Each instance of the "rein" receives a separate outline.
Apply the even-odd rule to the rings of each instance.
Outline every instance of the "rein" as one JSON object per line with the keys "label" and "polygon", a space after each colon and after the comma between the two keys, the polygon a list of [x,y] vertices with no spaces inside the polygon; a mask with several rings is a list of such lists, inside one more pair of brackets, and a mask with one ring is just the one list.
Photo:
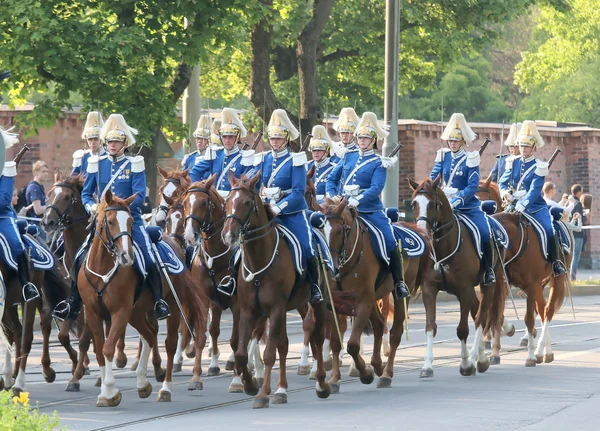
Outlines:
{"label": "rein", "polygon": [[58,216],[58,222],[57,220],[58,229],[61,234],[67,229],[72,226],[88,218],[88,216],[84,215],[74,218],[69,218],[71,211],[74,206],[78,201],[76,194],[77,190],[73,185],[66,183],[60,183],[54,184],[53,189],[57,187],[64,187],[72,191],[73,193],[69,202],[63,213],[55,204],[47,205],[46,212],[52,210],[56,212]]}
{"label": "rein", "polygon": [[[353,271],[352,269],[359,266],[364,255],[364,237],[365,229],[361,228],[359,221],[358,216],[354,216],[351,226],[346,224],[342,215],[325,215],[325,218],[329,220],[341,220],[343,232],[342,241],[340,249],[330,248],[330,251],[338,254],[338,259],[335,277],[338,284],[338,288],[341,290],[340,281]],[[350,270],[346,272],[342,272],[342,269],[349,263],[353,261],[357,249],[359,238],[361,243],[356,262],[350,266]],[[356,232],[353,246],[349,256],[347,258],[347,248],[346,243],[351,237],[353,232]]]}

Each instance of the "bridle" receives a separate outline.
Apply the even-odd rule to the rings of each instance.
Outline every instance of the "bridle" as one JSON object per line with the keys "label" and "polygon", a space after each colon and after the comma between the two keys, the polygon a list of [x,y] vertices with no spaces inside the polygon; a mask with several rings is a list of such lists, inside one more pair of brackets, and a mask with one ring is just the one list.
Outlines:
{"label": "bridle", "polygon": [[62,211],[54,204],[47,205],[46,212],[48,213],[52,210],[56,212],[58,216],[57,224],[59,232],[61,233],[68,228],[73,225],[87,219],[88,215],[84,215],[74,218],[75,219],[70,218],[72,209],[78,201],[76,187],[71,184],[61,182],[54,184],[53,189],[57,187],[63,187],[72,191],[72,195],[66,208]]}
{"label": "bridle", "polygon": [[[342,215],[328,215],[324,214],[324,217],[328,220],[341,220],[342,228],[342,241],[339,249],[330,247],[330,251],[337,254],[337,264],[336,271],[340,274],[342,269],[348,262],[352,261],[356,251],[359,239],[364,234],[364,230],[360,228],[358,217],[354,215],[352,224],[348,225]],[[356,232],[356,238],[349,256],[347,258],[347,243],[350,239],[353,232]],[[361,243],[361,249],[359,253],[359,261],[354,266],[358,266],[363,255],[363,249],[364,239]]]}
{"label": "bridle", "polygon": [[[269,234],[275,225],[274,222],[275,219],[270,220],[267,224],[254,229],[249,229],[250,224],[253,213],[258,213],[258,207],[256,201],[259,197],[257,192],[254,189],[244,188],[237,186],[231,189],[231,192],[236,191],[246,191],[252,194],[253,197],[252,202],[252,207],[244,220],[233,214],[227,214],[224,220],[231,219],[239,223],[241,227],[240,232],[241,240],[241,244],[246,244],[257,240]],[[249,238],[247,237],[265,228],[269,228],[264,234]]]}
{"label": "bridle", "polygon": [[[184,216],[184,206],[180,203],[176,203],[169,208],[169,213],[168,211],[167,215],[172,212],[176,210],[180,211]],[[185,247],[186,242],[183,236],[175,232],[172,232],[167,234],[171,235],[170,236],[180,241],[182,245],[183,249]],[[184,217],[184,224],[186,219]],[[168,219],[167,217],[167,221],[168,223]]]}
{"label": "bridle", "polygon": [[[167,178],[163,181],[165,181],[165,183],[171,183],[176,185],[176,190],[181,186],[182,186],[180,179]],[[159,204],[158,209],[158,211],[162,211],[166,214],[168,214],[169,210],[169,206],[163,204]],[[162,190],[160,194],[163,194]],[[175,193],[174,191],[173,196]]]}
{"label": "bridle", "polygon": [[202,233],[207,235],[207,238],[203,237],[203,240],[207,241],[220,232],[218,229],[211,235],[209,235],[210,228],[223,224],[227,218],[224,216],[218,220],[214,221],[212,219],[212,213],[214,208],[216,208],[215,204],[214,204],[210,194],[210,190],[202,187],[194,187],[187,190],[185,194],[187,195],[193,193],[202,193],[207,195],[208,201],[207,209],[204,218],[201,218],[192,213],[186,216],[184,222],[185,224],[190,219],[198,223],[199,229]]}

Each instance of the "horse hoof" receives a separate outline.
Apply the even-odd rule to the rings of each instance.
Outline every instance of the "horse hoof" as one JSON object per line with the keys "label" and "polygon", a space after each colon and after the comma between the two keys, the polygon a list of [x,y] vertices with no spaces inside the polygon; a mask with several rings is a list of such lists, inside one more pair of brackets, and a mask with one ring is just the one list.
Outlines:
{"label": "horse hoof", "polygon": [[484,373],[489,369],[491,362],[490,360],[487,360],[483,362],[477,362],[477,372],[480,373]]}
{"label": "horse hoof", "polygon": [[165,379],[166,375],[166,369],[162,368],[159,374],[155,376],[157,382],[159,383],[163,383]]}
{"label": "horse hoof", "polygon": [[48,383],[52,383],[55,381],[56,377],[56,373],[54,369],[50,368],[49,371],[49,372],[46,376],[46,374],[43,375],[46,382]]}
{"label": "horse hoof", "polygon": [[377,388],[391,388],[392,379],[391,378],[382,376],[378,379]]}
{"label": "horse hoof", "polygon": [[119,405],[122,399],[122,395],[119,391],[115,396],[109,399],[108,399],[104,397],[99,397],[96,406],[99,407],[115,407]]}
{"label": "horse hoof", "polygon": [[554,354],[552,353],[550,354],[548,354],[544,355],[544,363],[550,363],[554,361]]}
{"label": "horse hoof", "polygon": [[484,349],[489,350],[491,350],[491,342],[489,341],[484,341]]}
{"label": "horse hoof", "polygon": [[196,351],[195,348],[193,348],[189,350],[186,349],[184,353],[188,359],[194,359],[196,355]]}
{"label": "horse hoof", "polygon": [[256,409],[268,408],[269,406],[269,398],[267,397],[256,397],[254,403],[253,408]]}
{"label": "horse hoof", "polygon": [[275,393],[272,398],[272,403],[275,404],[287,404],[287,393]]}
{"label": "horse hoof", "polygon": [[243,384],[239,383],[231,383],[228,391],[230,393],[242,393],[244,392],[244,388]]}
{"label": "horse hoof", "polygon": [[245,394],[253,396],[257,394],[259,390],[260,386],[259,386],[257,381],[256,378],[252,378],[252,382],[248,385],[244,386],[243,390]]}
{"label": "horse hoof", "polygon": [[360,377],[360,375],[359,370],[352,366],[351,367],[348,372],[348,376],[351,377]]}
{"label": "horse hoof", "polygon": [[461,367],[459,369],[461,375],[464,376],[472,376],[476,375],[476,369],[474,365],[472,363],[470,366],[465,368]]}
{"label": "horse hoof", "polygon": [[329,397],[331,394],[331,388],[327,383],[325,389],[319,390],[319,386],[317,382],[317,386],[316,393],[317,397],[321,399],[325,399]]}
{"label": "horse hoof", "polygon": [[124,369],[127,364],[127,357],[125,357],[121,359],[117,358],[115,362],[116,367],[119,369]]}
{"label": "horse hoof", "polygon": [[152,391],[152,385],[150,382],[146,382],[146,383],[143,388],[138,388],[138,396],[143,399],[147,398],[151,395]]}
{"label": "horse hoof", "polygon": [[188,391],[190,391],[199,390],[197,391],[203,390],[203,382],[201,381],[191,381],[188,386]]}
{"label": "horse hoof", "polygon": [[101,387],[102,381],[100,376],[98,376],[95,383],[95,387]]}
{"label": "horse hoof", "polygon": [[339,394],[340,390],[340,384],[338,383],[329,383],[331,389],[331,393],[334,394]]}
{"label": "horse hoof", "polygon": [[528,345],[528,340],[526,337],[525,339],[521,339],[519,345],[521,347],[527,347]]}
{"label": "horse hoof", "polygon": [[160,402],[171,402],[171,392],[169,391],[164,390],[160,390],[157,397],[157,401]]}
{"label": "horse hoof", "polygon": [[257,377],[257,384],[260,389],[262,387],[264,383],[264,379],[263,377],[259,377],[258,379]]}
{"label": "horse hoof", "polygon": [[536,359],[526,359],[525,363],[525,367],[535,367],[537,362]]}
{"label": "horse hoof", "polygon": [[332,367],[332,359],[329,359],[325,361],[324,362],[325,371],[331,371]]}
{"label": "horse hoof", "polygon": [[234,369],[235,362],[233,361],[227,361],[225,366],[225,370],[229,371],[233,371]]}
{"label": "horse hoof", "polygon": [[182,370],[182,364],[180,363],[174,363],[172,372],[181,372]]}
{"label": "horse hoof", "polygon": [[511,330],[505,334],[507,335],[505,336],[512,337],[513,337],[516,332],[516,329],[514,325],[511,325]]}
{"label": "horse hoof", "polygon": [[434,372],[432,368],[427,368],[429,369],[422,369],[420,373],[420,378],[429,378],[434,376]]}
{"label": "horse hoof", "polygon": [[209,377],[214,376],[218,376],[220,373],[220,369],[217,365],[217,367],[211,367],[208,369],[207,376]]}
{"label": "horse hoof", "polygon": [[136,371],[139,363],[139,359],[136,359],[132,364],[130,370],[134,372]]}
{"label": "horse hoof", "polygon": [[[90,375],[90,372],[89,367],[84,367],[84,370],[83,375]],[[133,369],[132,371],[134,371]]]}
{"label": "horse hoof", "polygon": [[311,371],[309,375],[309,380],[316,380],[316,372]]}
{"label": "horse hoof", "polygon": [[80,390],[80,383],[78,382],[68,382],[67,386],[65,390],[68,392],[79,392]]}
{"label": "horse hoof", "polygon": [[309,365],[299,365],[297,371],[297,375],[309,375],[311,370],[311,366]]}
{"label": "horse hoof", "polygon": [[18,397],[19,397],[22,392],[23,392],[23,389],[18,387],[13,387],[12,390],[13,396]]}
{"label": "horse hoof", "polygon": [[539,364],[543,363],[543,361],[544,357],[542,355],[538,356],[536,354],[536,363]]}
{"label": "horse hoof", "polygon": [[490,359],[490,365],[499,365],[501,362],[500,356],[491,356]]}
{"label": "horse hoof", "polygon": [[361,375],[360,379],[361,383],[364,384],[368,385],[371,384],[374,380],[374,374],[373,369],[369,367],[366,371],[367,371],[370,373],[363,377]]}
{"label": "horse hoof", "polygon": [[533,333],[533,337],[536,338],[537,338],[537,330],[538,329],[534,328]]}

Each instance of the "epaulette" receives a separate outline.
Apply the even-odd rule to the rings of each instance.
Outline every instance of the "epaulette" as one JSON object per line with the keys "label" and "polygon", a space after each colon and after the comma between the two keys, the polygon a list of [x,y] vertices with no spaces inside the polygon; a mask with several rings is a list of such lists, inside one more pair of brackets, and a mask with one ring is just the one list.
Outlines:
{"label": "epaulette", "polygon": [[307,162],[307,157],[305,152],[301,152],[299,153],[291,153],[291,154],[293,158],[293,166],[297,167],[298,166],[305,166]]}
{"label": "epaulette", "polygon": [[129,157],[129,160],[131,164],[131,169],[133,173],[139,173],[144,171],[145,170],[145,166],[144,157],[142,156],[132,156],[134,157]]}
{"label": "epaulette", "polygon": [[466,166],[470,167],[475,167],[480,165],[480,155],[478,151],[474,151],[472,152],[467,152]]}
{"label": "epaulette", "polygon": [[544,177],[548,175],[549,171],[549,164],[548,162],[537,159],[536,160],[536,165],[535,174],[539,176]]}
{"label": "epaulette", "polygon": [[251,150],[241,150],[242,157],[241,164],[243,166],[254,166],[255,150],[249,149]]}
{"label": "epaulette", "polygon": [[15,177],[17,174],[16,162],[12,161],[6,161],[4,167],[2,175],[6,177]]}
{"label": "epaulette", "polygon": [[435,162],[442,162],[443,158],[444,157],[446,153],[450,152],[450,149],[448,148],[442,148],[437,151]]}

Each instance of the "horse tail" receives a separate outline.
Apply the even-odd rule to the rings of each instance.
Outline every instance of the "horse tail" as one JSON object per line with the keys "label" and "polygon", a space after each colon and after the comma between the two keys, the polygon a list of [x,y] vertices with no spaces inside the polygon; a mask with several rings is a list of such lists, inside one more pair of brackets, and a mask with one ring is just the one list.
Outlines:
{"label": "horse tail", "polygon": [[[197,334],[205,333],[208,313],[208,309],[209,299],[200,288],[192,276],[190,271],[186,270],[184,273],[185,282],[178,286],[179,287],[180,299],[185,316],[192,329]],[[190,343],[191,335],[183,319],[180,325],[180,330],[182,334],[182,346],[186,346]]]}
{"label": "horse tail", "polygon": [[44,271],[44,284],[42,290],[44,297],[52,310],[60,302],[66,299],[70,292],[70,285],[61,273],[56,265],[52,269]]}
{"label": "horse tail", "polygon": [[503,273],[498,273],[497,271],[496,276],[497,282],[495,287],[491,305],[487,316],[487,322],[483,322],[485,331],[487,331],[491,328],[494,334],[500,334],[502,325],[504,320],[504,315],[506,299],[508,295],[508,291],[511,287],[509,281],[505,278]]}
{"label": "horse tail", "polygon": [[558,312],[562,306],[566,295],[567,287],[568,285],[570,291],[572,291],[572,287],[569,274],[564,275],[559,276],[561,277],[550,276],[550,291],[549,298],[547,306],[547,311],[549,307],[554,309],[554,314]]}

